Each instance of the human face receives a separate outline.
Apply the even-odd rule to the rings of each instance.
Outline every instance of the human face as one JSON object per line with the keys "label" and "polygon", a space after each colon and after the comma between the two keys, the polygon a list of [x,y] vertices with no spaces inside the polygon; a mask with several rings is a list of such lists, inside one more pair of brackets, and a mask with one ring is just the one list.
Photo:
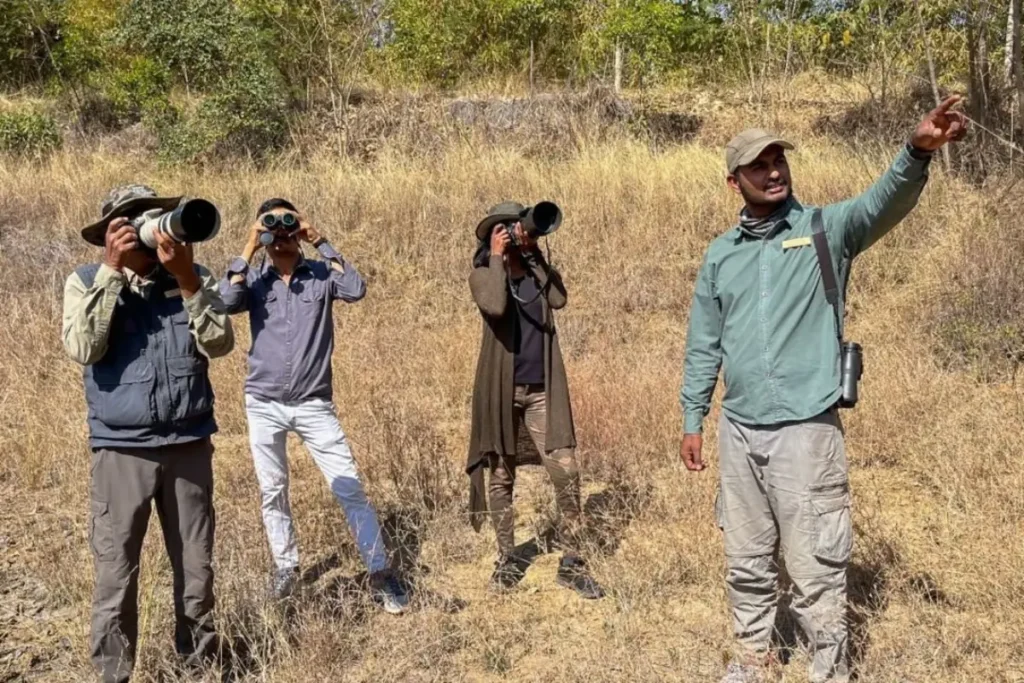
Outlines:
{"label": "human face", "polygon": [[752,216],[761,217],[770,214],[791,196],[791,176],[784,149],[778,145],[770,145],[751,163],[740,167],[727,178],[729,186],[743,197],[748,211]]}
{"label": "human face", "polygon": [[[283,258],[287,259],[297,257],[300,251],[298,236],[299,231],[296,226],[295,230],[288,232],[279,227],[274,230],[275,239],[267,248],[268,253],[273,257]],[[278,216],[288,213],[296,213],[283,207],[279,207],[266,213]]]}

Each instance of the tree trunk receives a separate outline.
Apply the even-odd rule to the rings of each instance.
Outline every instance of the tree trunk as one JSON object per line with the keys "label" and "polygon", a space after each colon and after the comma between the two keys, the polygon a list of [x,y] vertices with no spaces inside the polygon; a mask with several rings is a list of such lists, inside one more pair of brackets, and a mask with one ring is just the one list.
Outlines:
{"label": "tree trunk", "polygon": [[529,70],[529,79],[530,97],[532,98],[534,94],[534,87],[535,83],[534,79],[535,75],[535,51],[534,40],[531,38],[530,45]]}
{"label": "tree trunk", "polygon": [[617,40],[616,42],[614,56],[614,92],[618,95],[621,91],[622,74],[623,60],[623,54],[621,45]]}
{"label": "tree trunk", "polygon": [[1010,0],[1010,11],[1012,19],[1012,44],[1011,55],[1013,80],[1016,93],[1017,103],[1016,126],[1018,130],[1024,128],[1024,71],[1021,67],[1022,56],[1021,25],[1022,0]]}
{"label": "tree trunk", "polygon": [[[931,84],[935,101],[938,107],[942,100],[938,85],[935,65],[930,42],[925,28],[919,0],[915,0],[915,6],[918,17],[918,25],[925,48]],[[949,149],[949,145],[944,145],[942,149],[944,162],[947,173],[950,173],[952,169],[952,162]]]}
{"label": "tree trunk", "polygon": [[1016,44],[1019,39],[1019,21],[1018,19],[1020,11],[1016,0],[1011,0],[1008,4],[1007,21],[1005,43],[1005,61],[1004,65],[1005,81],[1008,84],[1015,83],[1016,66],[1019,62],[1019,57],[1015,57]]}

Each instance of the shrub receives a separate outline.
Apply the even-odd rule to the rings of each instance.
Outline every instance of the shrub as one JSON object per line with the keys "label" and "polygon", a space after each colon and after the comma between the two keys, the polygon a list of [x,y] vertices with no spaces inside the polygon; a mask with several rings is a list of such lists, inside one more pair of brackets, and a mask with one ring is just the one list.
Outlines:
{"label": "shrub", "polygon": [[63,142],[59,126],[53,118],[45,114],[31,111],[0,112],[0,151],[26,156],[42,156],[60,147]]}
{"label": "shrub", "polygon": [[162,159],[173,162],[209,161],[242,154],[259,160],[284,145],[288,138],[288,102],[277,74],[268,66],[255,60],[238,65],[234,72],[224,75],[220,86],[191,110],[159,111],[148,119],[158,133]]}

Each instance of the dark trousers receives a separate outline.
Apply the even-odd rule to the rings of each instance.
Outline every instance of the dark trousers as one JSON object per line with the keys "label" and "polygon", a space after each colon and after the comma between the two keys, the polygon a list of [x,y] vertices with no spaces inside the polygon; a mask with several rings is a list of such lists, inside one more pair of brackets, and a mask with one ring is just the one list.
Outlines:
{"label": "dark trousers", "polygon": [[179,654],[194,662],[212,653],[217,645],[212,616],[214,603],[212,557],[215,524],[212,497],[212,444],[208,438],[185,444],[153,448],[99,449],[92,457],[89,538],[94,558],[95,578],[91,630],[91,655],[104,683],[127,683],[134,665],[138,635],[138,576],[142,546],[152,507],[155,503],[172,568],[175,617],[175,645]]}

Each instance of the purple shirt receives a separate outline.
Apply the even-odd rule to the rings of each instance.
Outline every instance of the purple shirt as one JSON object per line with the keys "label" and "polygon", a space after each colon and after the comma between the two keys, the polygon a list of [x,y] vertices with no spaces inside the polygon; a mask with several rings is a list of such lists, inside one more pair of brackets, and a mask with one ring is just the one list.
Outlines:
{"label": "purple shirt", "polygon": [[[252,268],[241,258],[234,259],[220,285],[220,292],[228,313],[249,312],[252,345],[249,352],[249,372],[244,392],[262,400],[284,402],[299,402],[314,398],[332,400],[333,303],[337,298],[350,303],[362,299],[365,294],[365,284],[359,273],[325,242],[317,250],[327,261],[301,260],[287,285],[273,269],[269,260],[260,269]],[[245,273],[245,281],[232,285],[231,276]],[[331,266],[332,261],[343,266],[342,272]]]}

